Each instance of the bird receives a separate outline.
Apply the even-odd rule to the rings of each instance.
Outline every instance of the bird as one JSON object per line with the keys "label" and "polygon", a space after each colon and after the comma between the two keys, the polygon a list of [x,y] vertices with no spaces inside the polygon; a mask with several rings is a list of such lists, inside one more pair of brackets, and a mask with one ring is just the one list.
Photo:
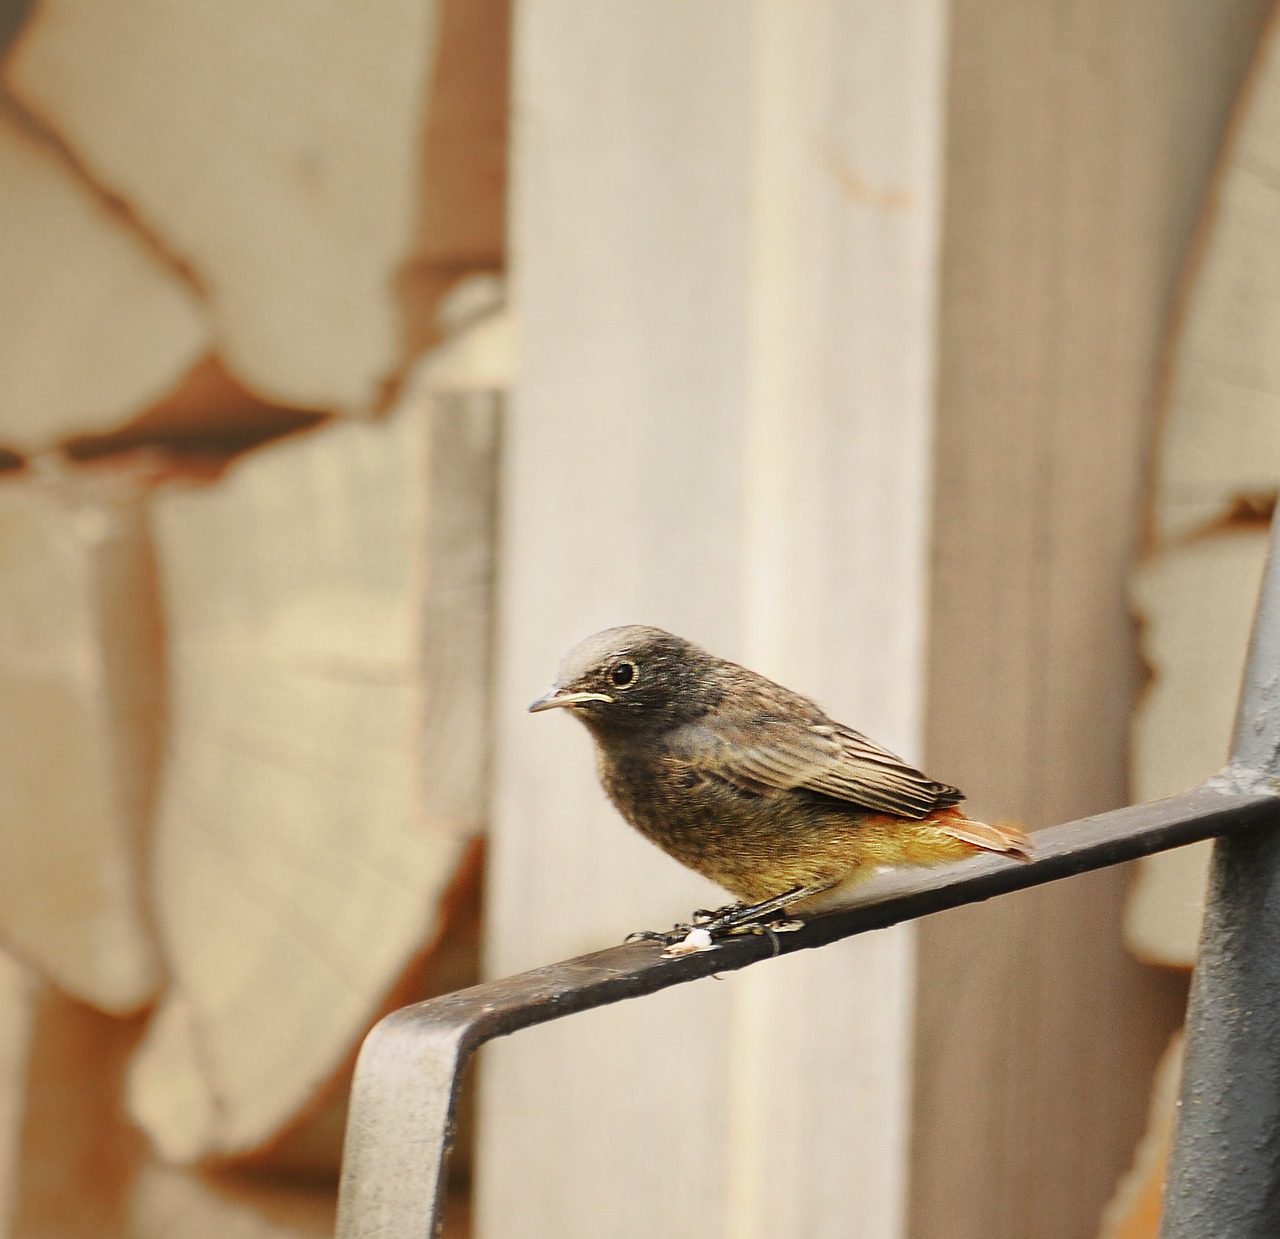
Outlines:
{"label": "bird", "polygon": [[550,689],[527,707],[533,713],[562,708],[584,724],[595,742],[598,778],[624,820],[666,853],[736,896],[740,902],[712,912],[695,913],[694,926],[708,926],[711,937],[762,927],[785,913],[786,923],[840,906],[854,886],[880,868],[940,863],[986,852],[1027,860],[1031,841],[1017,824],[979,822],[961,812],[962,791],[933,779],[861,733],[829,717],[813,700],[658,627],[629,625],[603,630],[582,640],[566,655]]}

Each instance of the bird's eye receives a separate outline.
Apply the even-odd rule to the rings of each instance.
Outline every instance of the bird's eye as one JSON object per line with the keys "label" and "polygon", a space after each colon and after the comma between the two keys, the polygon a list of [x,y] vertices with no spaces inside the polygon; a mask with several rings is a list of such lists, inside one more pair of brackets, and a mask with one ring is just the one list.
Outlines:
{"label": "bird's eye", "polygon": [[623,689],[630,687],[635,681],[637,677],[637,668],[635,664],[627,659],[616,664],[609,672],[609,680],[616,688]]}

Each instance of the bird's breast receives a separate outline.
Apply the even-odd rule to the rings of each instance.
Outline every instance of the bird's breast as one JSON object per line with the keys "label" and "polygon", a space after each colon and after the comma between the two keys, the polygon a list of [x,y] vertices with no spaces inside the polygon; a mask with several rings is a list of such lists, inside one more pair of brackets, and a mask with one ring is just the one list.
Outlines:
{"label": "bird's breast", "polygon": [[708,875],[715,855],[733,847],[734,824],[744,809],[732,803],[726,789],[718,788],[693,766],[662,745],[644,745],[615,754],[601,745],[598,750],[598,767],[601,783],[619,812],[636,829],[684,864]]}
{"label": "bird's breast", "polygon": [[[756,900],[826,877],[832,869],[846,866],[847,858],[833,858],[818,840],[825,833],[830,844],[830,826],[824,831],[801,795],[793,793],[756,794],[710,774],[668,747],[648,746],[640,751],[611,752],[603,745],[597,750],[600,782],[623,817],[636,829],[677,860],[743,899]],[[856,825],[856,814],[840,813],[846,831]]]}

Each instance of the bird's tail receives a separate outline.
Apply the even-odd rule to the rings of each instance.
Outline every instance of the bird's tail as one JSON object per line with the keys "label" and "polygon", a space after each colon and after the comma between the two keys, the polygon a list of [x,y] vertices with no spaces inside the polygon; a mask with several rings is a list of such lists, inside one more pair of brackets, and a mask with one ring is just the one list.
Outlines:
{"label": "bird's tail", "polygon": [[966,818],[958,809],[951,808],[935,816],[939,827],[947,834],[982,850],[1007,854],[1028,861],[1031,857],[1032,841],[1020,824],[1012,821],[1003,821],[991,824]]}

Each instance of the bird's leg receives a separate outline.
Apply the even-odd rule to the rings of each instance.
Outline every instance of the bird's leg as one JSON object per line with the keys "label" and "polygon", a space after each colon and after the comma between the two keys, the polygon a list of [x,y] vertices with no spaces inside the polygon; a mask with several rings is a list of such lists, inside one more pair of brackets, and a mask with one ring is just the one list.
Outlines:
{"label": "bird's leg", "polygon": [[693,926],[697,927],[713,922],[746,906],[740,900],[715,909],[695,909],[691,915]]}
{"label": "bird's leg", "polygon": [[795,903],[828,889],[827,885],[795,887],[780,895],[752,904],[746,904],[739,901],[714,909],[696,909],[691,915],[693,927],[712,927],[716,929],[733,926],[741,922],[757,922],[773,912],[784,910]]}
{"label": "bird's leg", "polygon": [[700,920],[698,912],[694,914],[695,926],[706,930],[713,938],[730,934],[748,932],[762,932],[771,927],[776,929],[778,925],[777,913],[785,912],[788,908],[827,889],[826,885],[798,887],[754,904],[736,904],[717,910],[708,920]]}
{"label": "bird's leg", "polygon": [[780,952],[777,932],[798,928],[802,922],[786,921],[776,916],[792,906],[827,889],[826,885],[795,887],[781,894],[753,904],[734,903],[713,911],[700,909],[692,913],[692,924],[679,923],[668,932],[640,931],[628,935],[626,942],[640,940],[657,941],[667,948],[667,954],[676,955],[709,949],[718,938],[745,933],[767,934],[774,947],[774,955]]}
{"label": "bird's leg", "polygon": [[723,935],[739,916],[752,914],[765,908],[765,904],[747,905],[739,901],[714,909],[697,909],[691,912],[691,923],[676,923],[669,931],[634,931],[626,936],[623,942],[644,941],[655,941],[669,947],[688,940],[691,933],[696,930],[706,930],[709,936],[698,935],[705,942],[709,944],[716,933]]}

